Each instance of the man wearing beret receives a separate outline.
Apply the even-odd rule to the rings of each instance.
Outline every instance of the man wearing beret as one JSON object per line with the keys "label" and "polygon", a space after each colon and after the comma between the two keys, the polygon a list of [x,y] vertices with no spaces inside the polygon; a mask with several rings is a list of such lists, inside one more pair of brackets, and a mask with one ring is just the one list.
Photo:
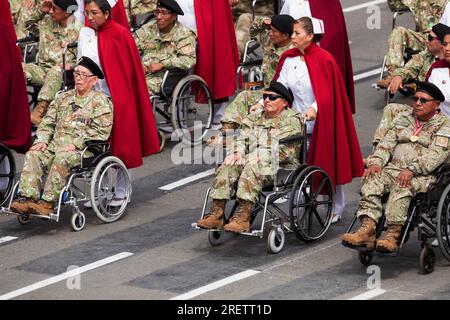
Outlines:
{"label": "man wearing beret", "polygon": [[[303,116],[296,111],[287,107],[293,103],[293,96],[291,91],[278,82],[271,82],[270,86],[264,91],[264,111],[252,113],[242,121],[242,129],[236,143],[233,147],[230,154],[225,158],[223,164],[217,168],[210,195],[213,200],[212,213],[197,222],[198,227],[209,229],[219,229],[223,227],[225,231],[240,233],[249,231],[250,227],[249,218],[251,210],[265,184],[273,183],[273,176],[276,172],[276,165],[285,168],[295,168],[298,164],[299,142],[294,142],[280,146],[279,152],[278,163],[273,163],[273,147],[276,141],[294,135],[303,134]],[[224,226],[224,214],[226,203],[235,194],[239,205],[236,212],[227,225]]]}
{"label": "man wearing beret", "polygon": [[[61,191],[67,182],[71,168],[81,163],[81,152],[85,146],[87,141],[94,140],[104,141],[108,139],[112,128],[113,120],[113,107],[109,98],[104,93],[92,90],[98,80],[104,78],[102,71],[90,58],[82,57],[74,71],[75,79],[75,89],[60,94],[50,105],[47,112],[39,126],[36,134],[37,139],[26,155],[19,186],[19,198],[11,203],[11,210],[20,213],[30,213],[42,215],[48,215],[53,212],[54,204],[58,199]],[[41,199],[41,183],[43,176],[46,171],[48,172]]]}
{"label": "man wearing beret", "polygon": [[[36,125],[40,123],[50,103],[55,97],[56,93],[60,90],[63,83],[62,54],[65,47],[69,44],[78,40],[79,32],[83,25],[80,21],[75,18],[73,14],[78,7],[76,0],[44,0],[41,5],[40,10],[40,16],[47,15],[38,23],[39,33],[39,45],[38,60],[37,64],[28,63],[24,65],[24,71],[27,81],[33,85],[42,86],[38,96],[38,103],[31,114],[31,122]],[[66,54],[66,67],[73,66],[76,61],[76,52],[68,50]]]}
{"label": "man wearing beret", "polygon": [[166,70],[176,68],[187,71],[196,61],[196,37],[194,33],[177,21],[177,15],[183,15],[184,13],[176,1],[172,0],[159,0],[155,12],[155,19],[146,24],[136,32],[135,37],[136,43],[142,58],[142,62],[146,76],[146,80],[149,91],[151,95],[159,93],[163,77]]}
{"label": "man wearing beret", "polygon": [[[417,193],[426,192],[429,185],[437,179],[431,173],[446,160],[450,153],[450,120],[439,109],[440,102],[444,101],[444,96],[438,87],[428,82],[419,82],[417,90],[414,96],[413,108],[399,114],[394,118],[393,125],[384,137],[378,144],[374,152],[367,158],[367,168],[363,176],[362,197],[359,203],[357,214],[361,221],[361,226],[356,232],[343,234],[343,244],[358,247],[374,248],[376,242],[376,250],[383,252],[396,252],[402,228],[405,223],[410,202]],[[386,218],[388,229],[382,239],[376,241],[376,226],[382,214],[381,196],[386,193],[390,193],[386,206]]]}

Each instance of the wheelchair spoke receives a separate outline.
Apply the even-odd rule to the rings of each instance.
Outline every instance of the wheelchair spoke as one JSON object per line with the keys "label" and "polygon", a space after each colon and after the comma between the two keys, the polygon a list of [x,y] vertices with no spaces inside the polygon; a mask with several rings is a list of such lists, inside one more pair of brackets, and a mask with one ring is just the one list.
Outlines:
{"label": "wheelchair spoke", "polygon": [[5,158],[6,158],[7,154],[5,153],[6,154],[2,154],[0,157],[0,163],[2,163]]}
{"label": "wheelchair spoke", "polygon": [[313,210],[313,211],[316,218],[319,222],[323,229],[325,226],[325,225],[315,207]]}
{"label": "wheelchair spoke", "polygon": [[321,183],[317,189],[317,192],[316,193],[312,192],[313,194],[312,200],[316,200],[318,196],[322,190],[324,186],[327,181],[326,179],[322,179]]}

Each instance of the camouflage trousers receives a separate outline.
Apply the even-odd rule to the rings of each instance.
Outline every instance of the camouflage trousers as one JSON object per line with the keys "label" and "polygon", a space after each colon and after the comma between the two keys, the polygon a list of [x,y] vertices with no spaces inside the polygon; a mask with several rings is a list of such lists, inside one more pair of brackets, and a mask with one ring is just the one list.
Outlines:
{"label": "camouflage trousers", "polygon": [[46,171],[48,171],[47,178],[44,187],[42,199],[49,202],[58,201],[59,195],[61,191],[64,187],[70,174],[70,169],[75,166],[81,163],[81,154],[77,151],[55,153],[48,150],[42,151],[29,151],[26,153],[24,165],[21,175],[19,187],[20,195],[26,197],[31,198],[35,200],[39,200],[43,176]]}
{"label": "camouflage trousers", "polygon": [[397,167],[389,163],[381,172],[380,176],[373,176],[364,182],[361,190],[362,196],[358,206],[357,217],[367,215],[377,223],[382,214],[382,207],[381,198],[383,194],[390,193],[386,206],[385,214],[388,223],[393,224],[404,224],[406,220],[409,206],[412,198],[419,192],[426,192],[428,185],[435,180],[435,176],[416,176],[411,179],[411,187],[407,188],[401,187],[396,183],[395,179],[403,169]]}
{"label": "camouflage trousers", "polygon": [[407,48],[417,52],[424,50],[426,47],[427,37],[428,33],[424,32],[416,32],[412,30],[408,29],[404,27],[397,27],[393,29],[389,38],[389,46],[387,55],[386,66],[389,74],[392,74],[393,71],[398,68],[401,67],[404,60],[404,54]]}
{"label": "camouflage trousers", "polygon": [[262,97],[262,90],[244,90],[238,94],[234,100],[227,106],[221,120],[222,123],[231,123],[235,124],[235,129],[239,128],[241,124],[243,119],[248,115],[249,108],[253,105],[257,103]]}
{"label": "camouflage trousers", "polygon": [[63,84],[62,67],[56,66],[49,68],[44,67],[34,64],[23,64],[26,81],[33,85],[42,86],[38,96],[38,100],[40,101],[44,100],[49,102],[53,101],[58,91],[61,90]]}
{"label": "camouflage trousers", "polygon": [[150,95],[160,94],[160,89],[163,78],[163,73],[159,72],[158,73],[152,74],[147,74],[146,77],[146,82],[148,89]]}
{"label": "camouflage trousers", "polygon": [[259,163],[249,163],[244,166],[238,165],[227,166],[222,165],[216,169],[215,176],[210,194],[211,199],[224,200],[229,200],[235,194],[237,198],[255,203],[264,185],[272,183],[272,176],[261,174],[265,171]]}
{"label": "camouflage trousers", "polygon": [[412,107],[406,104],[390,103],[385,106],[379,125],[376,130],[373,139],[373,146],[377,145],[384,137],[387,133],[389,129],[393,126],[393,120],[395,116],[404,111],[412,110]]}

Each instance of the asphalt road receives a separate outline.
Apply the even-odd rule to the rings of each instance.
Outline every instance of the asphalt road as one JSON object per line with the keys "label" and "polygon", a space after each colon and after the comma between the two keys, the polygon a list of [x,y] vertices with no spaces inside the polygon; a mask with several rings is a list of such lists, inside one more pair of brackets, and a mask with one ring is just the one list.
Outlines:
{"label": "asphalt road", "polygon": [[[414,232],[400,257],[374,257],[370,270],[360,264],[356,252],[341,246],[339,238],[351,220],[359,198],[360,179],[345,187],[347,205],[343,219],[331,228],[325,238],[318,242],[307,244],[301,242],[292,234],[287,234],[285,248],[278,254],[268,254],[266,248],[266,238],[235,236],[228,235],[224,243],[216,247],[210,247],[205,232],[193,229],[190,224],[199,218],[205,192],[211,181],[211,176],[166,191],[158,188],[210,169],[212,165],[190,163],[175,165],[172,160],[175,143],[170,143],[163,152],[145,159],[145,165],[132,172],[133,196],[127,212],[119,221],[108,225],[99,222],[92,211],[86,209],[87,223],[82,232],[70,232],[69,211],[59,223],[36,220],[25,226],[20,225],[13,216],[0,216],[0,299],[171,299],[175,298],[255,300],[300,299],[349,299],[353,298],[392,299],[450,299],[450,268],[437,249],[435,271],[428,275],[418,275],[420,247]],[[355,76],[379,68],[387,47],[386,41],[391,29],[392,15],[384,2],[379,5],[380,28],[371,30],[366,25],[371,16],[365,8],[349,11],[353,6],[361,4],[361,0],[342,0],[350,38]],[[371,137],[380,118],[384,102],[384,92],[371,88],[376,76],[356,81],[357,112],[354,118],[364,156],[370,152]],[[397,20],[401,25],[412,26],[411,15],[405,14]],[[68,268],[81,268],[78,276],[65,277]],[[24,158],[17,156],[17,163],[20,168]],[[377,285],[368,287],[369,282]]]}

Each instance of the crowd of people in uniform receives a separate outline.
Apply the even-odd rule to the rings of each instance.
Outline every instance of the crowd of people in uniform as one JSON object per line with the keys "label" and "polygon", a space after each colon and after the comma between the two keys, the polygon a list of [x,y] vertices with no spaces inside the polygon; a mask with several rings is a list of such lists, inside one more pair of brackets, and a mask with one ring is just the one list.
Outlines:
{"label": "crowd of people in uniform", "polygon": [[[69,173],[69,168],[80,162],[80,151],[89,139],[110,140],[111,152],[122,160],[129,169],[142,165],[142,158],[159,151],[159,142],[150,96],[158,94],[165,70],[191,72],[203,77],[211,91],[215,105],[214,122],[223,134],[240,129],[238,140],[228,146],[229,154],[217,169],[210,196],[213,200],[211,213],[196,223],[206,229],[222,228],[233,233],[250,231],[249,214],[264,185],[270,182],[271,143],[251,143],[256,135],[260,141],[269,131],[279,139],[300,133],[308,136],[307,164],[319,166],[329,174],[336,191],[332,222],[338,222],[345,208],[344,185],[359,177],[363,177],[362,198],[357,212],[362,224],[357,231],[343,235],[343,240],[355,246],[378,247],[382,250],[394,251],[411,199],[433,181],[432,173],[449,155],[450,121],[450,27],[450,8],[447,0],[388,0],[391,10],[410,10],[416,24],[416,30],[394,27],[388,41],[387,76],[377,84],[393,93],[407,86],[414,86],[414,101],[412,105],[388,104],[373,139],[374,150],[364,164],[352,116],[356,108],[351,57],[344,15],[339,0],[313,0],[257,1],[254,8],[250,0],[24,0],[3,0],[0,11],[8,11],[8,17],[3,17],[0,26],[9,30],[1,38],[8,50],[9,67],[7,85],[20,82],[19,71],[28,84],[40,86],[37,105],[29,115],[27,99],[22,97],[21,132],[11,129],[12,115],[0,128],[0,140],[20,152],[27,151],[20,182],[20,196],[10,207],[20,213],[51,214],[55,200]],[[236,97],[236,72],[244,53],[245,45],[250,38],[258,38],[263,50],[262,66],[263,84],[258,90],[242,90]],[[39,50],[37,63],[22,63],[14,41],[31,33],[39,34]],[[384,238],[375,242],[375,227],[381,213],[381,195],[389,191],[390,195],[386,210],[388,229]],[[291,143],[280,147],[279,163],[283,167],[297,166],[298,145]],[[225,205],[235,194],[239,205],[237,212],[226,226],[222,225]],[[74,70],[75,88],[56,96],[63,83],[63,73]],[[68,51],[63,65],[62,52],[71,43],[77,43],[76,53]],[[30,149],[30,122],[37,127],[36,139]],[[1,90],[4,96],[26,94],[26,90]],[[13,104],[11,98],[0,98],[7,103],[0,110],[6,114]],[[42,196],[40,190],[45,170],[48,174]],[[406,51],[415,53],[408,62],[404,61]],[[207,144],[218,144],[219,139],[213,136]],[[308,125],[303,133],[303,121]],[[155,15],[147,22],[148,15]]]}

